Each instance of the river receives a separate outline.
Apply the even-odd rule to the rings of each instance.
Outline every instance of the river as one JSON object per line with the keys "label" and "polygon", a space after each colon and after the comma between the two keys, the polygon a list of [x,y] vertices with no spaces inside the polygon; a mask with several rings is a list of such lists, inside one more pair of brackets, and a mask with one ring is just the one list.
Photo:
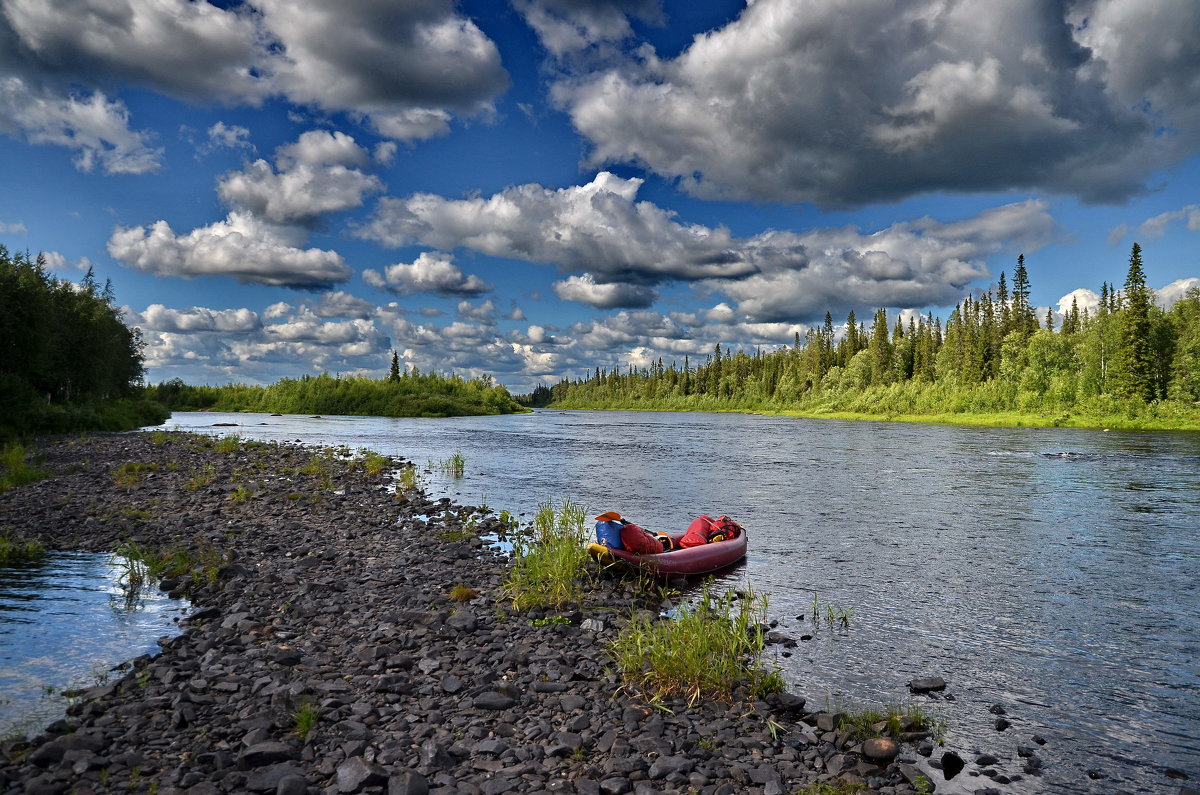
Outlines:
{"label": "river", "polygon": [[[750,529],[750,552],[745,564],[721,578],[730,586],[748,585],[770,598],[770,615],[790,637],[813,636],[777,659],[791,688],[817,706],[856,708],[909,703],[908,681],[918,676],[943,675],[953,699],[926,703],[946,725],[946,745],[970,759],[981,750],[1019,764],[1014,750],[1042,736],[1046,775],[1008,786],[1008,791],[1177,792],[1179,783],[1165,775],[1170,768],[1200,777],[1200,433],[1114,432],[1072,429],[989,429],[940,425],[812,420],[737,414],[540,411],[531,414],[443,420],[176,413],[166,427],[334,447],[366,448],[434,465],[426,477],[433,493],[529,515],[546,499],[572,498],[592,511],[616,510],[649,529],[679,529],[699,513],[728,514]],[[812,623],[814,597],[821,610],[852,611],[848,627]],[[435,466],[457,451],[466,459],[465,476],[455,479]],[[1001,704],[1012,727],[998,732],[990,706]]]}

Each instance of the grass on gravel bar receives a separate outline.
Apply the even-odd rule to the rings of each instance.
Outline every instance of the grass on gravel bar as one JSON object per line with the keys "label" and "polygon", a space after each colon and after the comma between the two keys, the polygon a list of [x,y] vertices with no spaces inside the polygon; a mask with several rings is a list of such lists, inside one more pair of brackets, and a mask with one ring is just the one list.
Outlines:
{"label": "grass on gravel bar", "polygon": [[589,532],[586,527],[586,511],[569,499],[565,499],[557,510],[552,500],[540,505],[531,527],[514,538],[511,569],[503,586],[503,592],[517,610],[544,607],[560,608],[582,600],[582,580],[589,558],[586,547]]}
{"label": "grass on gravel bar", "polygon": [[673,618],[661,618],[645,613],[636,613],[610,646],[610,652],[627,685],[631,685],[651,700],[683,695],[691,704],[703,698],[731,700],[739,686],[748,685],[752,694],[759,696],[782,691],[786,685],[777,669],[767,669],[763,661],[764,635],[761,623],[766,614],[767,598],[748,591],[714,595],[710,584],[705,584],[698,600],[693,604],[679,608]]}

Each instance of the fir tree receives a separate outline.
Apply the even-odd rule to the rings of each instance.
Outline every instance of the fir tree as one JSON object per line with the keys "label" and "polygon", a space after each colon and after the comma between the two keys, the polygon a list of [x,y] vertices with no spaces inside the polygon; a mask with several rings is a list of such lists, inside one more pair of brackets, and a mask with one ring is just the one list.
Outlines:
{"label": "fir tree", "polygon": [[399,361],[397,352],[394,349],[392,352],[388,381],[393,382],[398,382],[400,378]]}
{"label": "fir tree", "polygon": [[1120,339],[1118,353],[1117,388],[1124,397],[1146,401],[1154,400],[1157,391],[1154,376],[1155,354],[1151,337],[1151,315],[1152,295],[1146,285],[1139,244],[1135,242],[1132,247],[1124,294],[1124,307],[1121,312]]}

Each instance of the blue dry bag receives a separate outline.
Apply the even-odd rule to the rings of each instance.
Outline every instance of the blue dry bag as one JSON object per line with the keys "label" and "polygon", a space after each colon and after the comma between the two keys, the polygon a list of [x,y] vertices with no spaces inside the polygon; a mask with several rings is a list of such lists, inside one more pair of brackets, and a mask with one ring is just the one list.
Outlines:
{"label": "blue dry bag", "polygon": [[595,526],[595,530],[598,543],[613,549],[624,549],[621,539],[621,528],[624,526],[622,522],[612,521],[598,521]]}

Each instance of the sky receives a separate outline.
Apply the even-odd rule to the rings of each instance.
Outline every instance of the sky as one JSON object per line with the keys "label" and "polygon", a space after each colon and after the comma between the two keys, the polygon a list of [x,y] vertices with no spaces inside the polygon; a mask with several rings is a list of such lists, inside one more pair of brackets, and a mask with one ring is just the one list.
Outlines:
{"label": "sky", "polygon": [[127,321],[143,333],[148,382],[265,383],[309,373],[382,376],[395,349],[406,368],[493,378],[516,393],[607,368],[701,360],[717,345],[750,351],[787,345],[831,313],[835,326],[885,307],[893,317],[929,312],[944,319],[961,298],[993,288],[1024,253],[1035,303],[1045,311],[1093,306],[1103,283],[1123,284],[1132,243],[1139,242],[1149,283],[1165,307],[1200,281],[1200,6],[1193,0],[856,0],[225,0],[0,0],[0,245],[38,255],[60,279],[110,279]]}

